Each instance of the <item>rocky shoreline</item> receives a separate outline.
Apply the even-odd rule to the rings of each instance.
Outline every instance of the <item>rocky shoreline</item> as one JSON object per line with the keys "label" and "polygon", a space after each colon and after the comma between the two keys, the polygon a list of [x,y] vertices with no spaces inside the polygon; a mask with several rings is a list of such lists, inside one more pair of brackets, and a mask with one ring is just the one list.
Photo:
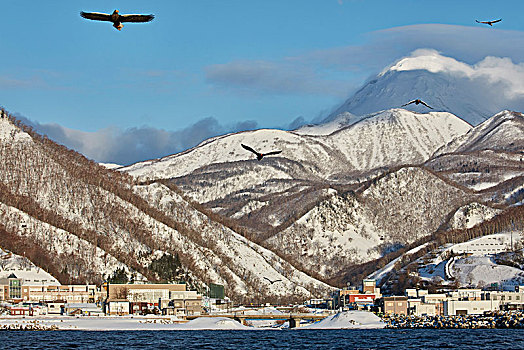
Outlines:
{"label": "rocky shoreline", "polygon": [[396,315],[392,316],[386,315],[381,318],[386,324],[386,328],[393,329],[421,328],[442,329],[491,329],[495,328],[504,329],[512,328],[516,329],[520,328],[524,328],[524,312],[490,312],[480,315],[442,316],[412,316]]}
{"label": "rocky shoreline", "polygon": [[47,325],[42,323],[37,320],[32,320],[34,321],[29,321],[20,323],[0,324],[0,331],[5,330],[28,331],[49,331],[60,330],[56,325]]}

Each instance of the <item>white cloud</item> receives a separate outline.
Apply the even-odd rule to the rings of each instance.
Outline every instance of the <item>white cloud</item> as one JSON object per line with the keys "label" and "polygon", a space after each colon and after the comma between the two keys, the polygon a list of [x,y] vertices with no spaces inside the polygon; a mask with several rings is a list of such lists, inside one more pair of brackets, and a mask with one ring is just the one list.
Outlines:
{"label": "white cloud", "polygon": [[253,129],[257,128],[257,123],[253,121],[248,121],[227,125],[222,125],[214,118],[205,118],[186,128],[174,131],[169,131],[145,126],[125,129],[121,129],[114,127],[106,128],[93,132],[87,132],[67,128],[57,124],[41,124],[18,116],[23,122],[31,126],[39,133],[47,135],[50,139],[69,147],[98,162],[107,162],[125,165],[141,161],[160,157],[179,152],[194,146],[208,138],[225,133]]}
{"label": "white cloud", "polygon": [[524,97],[524,63],[517,64],[507,57],[497,57],[489,56],[475,64],[471,65],[453,58],[444,56],[439,53],[435,50],[423,49],[415,50],[410,56],[401,59],[391,66],[384,70],[381,74],[382,76],[387,70],[399,71],[426,70],[433,73],[445,73],[461,77],[466,77],[472,80],[478,79],[479,82],[485,81],[485,84],[501,84],[505,87],[504,92],[505,96],[511,99]]}
{"label": "white cloud", "polygon": [[[306,95],[311,94],[347,97],[351,88],[355,89],[371,75],[375,74],[391,63],[418,49],[425,48],[436,50],[446,56],[454,57],[459,65],[471,65],[490,56],[508,58],[514,62],[524,62],[524,32],[503,30],[492,28],[439,24],[420,24],[387,29],[368,33],[363,44],[312,51],[299,56],[281,58],[268,61],[257,60],[249,61],[237,61],[206,67],[206,79],[212,85],[224,90],[236,93],[265,94],[297,94]],[[463,70],[463,67],[457,67],[457,72]],[[483,64],[489,64],[487,58]]]}

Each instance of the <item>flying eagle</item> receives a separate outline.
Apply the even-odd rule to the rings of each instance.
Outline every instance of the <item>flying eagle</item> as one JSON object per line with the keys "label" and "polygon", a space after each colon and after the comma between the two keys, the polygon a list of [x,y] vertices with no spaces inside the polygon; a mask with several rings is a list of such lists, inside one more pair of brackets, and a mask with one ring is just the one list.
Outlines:
{"label": "flying eagle", "polygon": [[431,109],[433,109],[433,108],[426,104],[426,103],[419,99],[414,99],[416,100],[413,100],[401,106],[402,107],[415,103],[416,105],[421,104]]}
{"label": "flying eagle", "polygon": [[476,20],[477,23],[487,24],[487,25],[491,26],[495,23],[499,22],[503,19],[497,19],[499,20],[487,21],[480,21]]}
{"label": "flying eagle", "polygon": [[264,276],[263,278],[267,280],[271,285],[277,282],[283,281],[279,279],[277,280],[271,280],[268,278]]}
{"label": "flying eagle", "polygon": [[115,28],[120,31],[124,26],[121,22],[149,22],[154,19],[154,15],[151,14],[149,15],[131,14],[127,15],[120,15],[118,10],[114,10],[113,14],[109,14],[94,12],[81,12],[80,15],[84,18],[91,20],[104,21],[112,22]]}
{"label": "flying eagle", "polygon": [[274,151],[266,153],[260,153],[256,151],[247,145],[241,144],[242,147],[247,150],[253,153],[257,156],[257,160],[260,161],[264,156],[278,154],[282,152],[281,150],[277,151]]}

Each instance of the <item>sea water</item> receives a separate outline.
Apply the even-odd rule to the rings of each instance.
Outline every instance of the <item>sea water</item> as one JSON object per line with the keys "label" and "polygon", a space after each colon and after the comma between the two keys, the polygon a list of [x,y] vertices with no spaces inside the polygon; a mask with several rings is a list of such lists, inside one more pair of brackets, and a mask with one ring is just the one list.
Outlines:
{"label": "sea water", "polygon": [[524,330],[511,329],[453,330],[412,329],[394,330],[387,329],[367,330],[297,330],[244,330],[186,331],[0,331],[0,344],[3,349],[152,349],[331,349],[442,349],[448,348],[489,350],[490,349],[524,349]]}

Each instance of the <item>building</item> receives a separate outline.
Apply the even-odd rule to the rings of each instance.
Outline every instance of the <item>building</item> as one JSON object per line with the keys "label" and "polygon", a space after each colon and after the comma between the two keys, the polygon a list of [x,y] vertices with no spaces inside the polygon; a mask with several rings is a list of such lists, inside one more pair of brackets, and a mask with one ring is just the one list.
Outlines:
{"label": "building", "polygon": [[408,298],[417,298],[418,296],[417,289],[411,288],[405,290],[405,293]]}
{"label": "building", "polygon": [[[108,297],[107,300],[110,314],[124,314],[135,313],[139,314],[150,313],[154,313],[164,309],[172,308],[171,313],[175,314],[194,315],[198,315],[202,313],[202,296],[195,291],[186,291],[186,284],[109,284],[106,288]],[[128,302],[127,306],[123,306],[124,301]],[[116,303],[110,304],[114,301]]]}
{"label": "building", "polygon": [[162,300],[160,307],[163,310],[169,308],[173,308],[176,315],[199,315],[203,312],[202,303],[202,296],[195,291],[186,291],[182,292],[172,292],[170,295],[170,299]]}
{"label": "building", "polygon": [[389,296],[381,298],[379,303],[379,307],[381,307],[383,313],[387,314],[408,315],[408,298],[405,296]]}
{"label": "building", "polygon": [[374,294],[366,294],[362,293],[358,290],[350,289],[342,289],[334,292],[333,297],[334,306],[336,309],[341,308],[348,307],[354,309],[360,309],[364,308],[368,306],[372,306],[377,296]]}
{"label": "building", "polygon": [[170,299],[170,293],[177,292],[186,292],[186,284],[115,284],[109,283],[107,287],[107,296],[108,300],[121,299],[126,299],[132,302],[144,302],[153,303],[158,306],[158,301],[161,299]]}
{"label": "building", "polygon": [[96,316],[103,315],[103,310],[94,303],[68,303],[63,305],[63,313],[67,315],[77,315],[92,316]]}
{"label": "building", "polygon": [[465,242],[454,245],[452,252],[455,254],[482,255],[491,254],[495,254],[511,250],[512,249],[513,241],[511,235],[505,234],[494,234],[482,237],[481,237]]}
{"label": "building", "polygon": [[486,292],[484,295],[484,299],[489,300],[500,302],[500,308],[506,310],[524,310],[524,290],[520,286],[516,288],[515,292],[511,292],[505,291],[504,292],[494,291]]}
{"label": "building", "polygon": [[44,303],[56,301],[63,301],[67,303],[93,303],[97,301],[96,299],[97,289],[96,285],[61,285],[59,286],[28,286],[29,291],[28,298],[29,302],[37,302]]}
{"label": "building", "polygon": [[483,296],[484,292],[480,289],[470,289],[462,288],[464,289],[459,289],[452,291],[449,292],[449,297],[454,300],[480,300],[484,299]]}
{"label": "building", "polygon": [[125,299],[114,299],[109,301],[106,303],[107,309],[106,307],[105,313],[113,316],[125,316],[130,314],[130,304],[129,300]]}
{"label": "building", "polygon": [[484,312],[491,311],[496,311],[500,309],[500,301],[494,300],[447,300],[443,302],[444,314],[445,316],[455,315],[484,314]]}
{"label": "building", "polygon": [[65,302],[48,302],[47,305],[47,313],[51,315],[59,315],[63,313],[63,308],[65,304]]}
{"label": "building", "polygon": [[28,286],[23,286],[23,279],[19,278],[13,272],[5,278],[0,279],[1,293],[0,297],[0,301],[7,301],[17,303],[29,300],[29,290]]}
{"label": "building", "polygon": [[438,315],[437,311],[440,304],[431,303],[427,303],[423,302],[421,298],[409,298],[408,301],[408,310],[409,314],[412,314],[418,316],[425,316],[423,315],[433,316]]}
{"label": "building", "polygon": [[378,297],[380,297],[380,288],[376,288],[376,280],[374,279],[364,279],[362,282],[362,287],[361,289],[363,294],[373,294],[377,296]]}
{"label": "building", "polygon": [[40,308],[35,308],[31,306],[20,306],[16,305],[18,306],[13,306],[9,308],[10,314],[12,316],[36,316],[42,314],[43,314]]}
{"label": "building", "polygon": [[44,303],[56,301],[62,301],[72,303],[95,302],[95,296],[97,292],[97,285],[65,285],[43,282],[39,280],[23,278],[19,277],[16,273],[12,273],[5,278],[0,279],[0,301],[5,301],[15,303],[23,302],[34,303]]}

